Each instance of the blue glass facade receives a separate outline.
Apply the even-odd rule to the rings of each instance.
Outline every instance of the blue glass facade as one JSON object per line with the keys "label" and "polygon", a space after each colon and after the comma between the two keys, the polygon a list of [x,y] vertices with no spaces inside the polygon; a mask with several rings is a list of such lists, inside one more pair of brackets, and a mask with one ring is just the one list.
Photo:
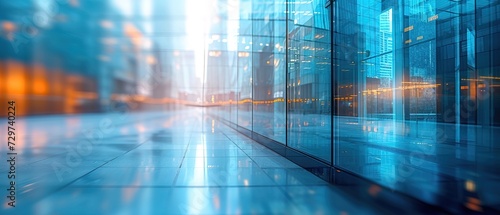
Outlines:
{"label": "blue glass facade", "polygon": [[[339,33],[334,36],[334,75],[335,91],[334,124],[335,132],[333,144],[336,150],[334,165],[392,188],[431,202],[436,199],[458,205],[470,198],[480,198],[485,206],[496,207],[498,200],[489,195],[486,187],[498,187],[496,180],[486,179],[495,167],[485,157],[494,156],[497,146],[495,139],[498,121],[498,96],[495,92],[498,68],[494,62],[499,60],[495,54],[499,48],[492,40],[499,25],[497,14],[498,2],[484,1],[426,1],[422,0],[400,1],[346,1],[338,0],[332,2],[333,22],[333,31]],[[465,188],[457,192],[442,180],[449,180]],[[468,184],[478,185],[472,189],[466,188]],[[420,192],[428,193],[433,197],[426,197]],[[429,187],[420,185],[425,181]]]}
{"label": "blue glass facade", "polygon": [[[247,118],[253,118],[253,123],[237,120],[236,125],[263,142],[269,142],[268,138],[286,147],[268,145],[292,160],[299,161],[301,156],[313,157],[315,161],[304,162],[302,166],[309,167],[318,174],[334,180],[334,174],[312,168],[319,165],[313,163],[320,161],[336,171],[351,173],[433,204],[448,203],[459,209],[463,203],[470,209],[469,198],[479,198],[484,208],[495,208],[499,201],[486,190],[500,185],[497,180],[486,177],[494,172],[496,163],[484,157],[494,157],[498,148],[495,140],[498,122],[498,96],[496,92],[499,48],[496,41],[499,25],[498,2],[479,1],[387,0],[382,1],[362,0],[338,0],[334,1],[287,1],[281,18],[271,19],[281,12],[269,12],[268,26],[286,20],[286,56],[276,60],[282,53],[276,47],[273,57],[253,58],[253,105],[251,113],[245,112]],[[286,111],[280,101],[272,97],[262,96],[262,91],[281,96],[278,86],[270,87],[280,75],[286,79],[283,97],[286,102]],[[286,68],[275,64],[274,77],[269,76],[267,70],[261,70],[264,59],[286,61]],[[258,44],[265,44],[253,31],[254,53],[262,54]],[[285,129],[286,138],[276,138],[274,131]],[[259,21],[254,21],[253,30],[268,33],[256,26]],[[261,11],[258,3],[253,2],[254,11]],[[227,118],[227,110],[218,113],[223,118]],[[255,82],[265,76],[266,84]],[[275,32],[274,37],[283,36]],[[443,180],[453,181],[447,184]],[[472,183],[475,189],[469,189]]]}

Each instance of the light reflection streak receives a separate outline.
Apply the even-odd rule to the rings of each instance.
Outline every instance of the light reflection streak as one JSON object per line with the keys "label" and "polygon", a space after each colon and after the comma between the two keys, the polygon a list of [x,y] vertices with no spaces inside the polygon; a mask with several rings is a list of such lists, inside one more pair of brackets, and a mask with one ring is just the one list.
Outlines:
{"label": "light reflection streak", "polygon": [[[195,74],[197,78],[201,78],[206,70],[204,60],[205,62],[205,51],[208,47],[208,43],[204,42],[206,41],[207,34],[209,31],[209,22],[212,15],[211,10],[207,10],[211,4],[213,4],[213,0],[208,1],[186,0],[186,23],[187,35],[188,41],[190,41],[188,49],[190,50],[194,50],[195,54]],[[206,80],[202,80],[203,83]]]}
{"label": "light reflection streak", "polygon": [[[191,181],[193,184],[208,183],[206,172],[206,162],[207,164],[206,157],[206,134],[202,133],[200,137],[201,143],[196,144],[196,156],[195,161],[194,168],[192,168],[193,172],[193,176]],[[187,200],[189,203],[189,209],[188,214],[198,214],[200,209],[199,206],[200,202],[198,200],[204,197],[200,197],[201,193],[195,189],[189,189],[187,196]],[[201,166],[203,168],[197,168]]]}

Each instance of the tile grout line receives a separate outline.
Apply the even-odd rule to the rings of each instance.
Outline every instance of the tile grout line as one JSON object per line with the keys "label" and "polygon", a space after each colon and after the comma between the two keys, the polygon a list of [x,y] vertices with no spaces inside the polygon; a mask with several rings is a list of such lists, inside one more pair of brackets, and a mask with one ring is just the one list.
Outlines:
{"label": "tile grout line", "polygon": [[117,156],[114,158],[110,160],[105,162],[99,166],[80,176],[75,179],[70,181],[64,185],[60,187],[56,188],[49,194],[44,196],[36,201],[38,202],[55,194],[64,189],[68,187],[75,182],[80,179],[88,175],[105,165],[112,161],[113,161],[122,156],[137,148],[145,143],[151,139],[150,137],[149,139],[147,139],[141,143],[140,143],[135,147],[129,150],[122,154]]}
{"label": "tile grout line", "polygon": [[191,135],[190,133],[188,143],[187,145],[183,156],[180,164],[177,169],[177,170],[176,174],[172,183],[173,188],[177,182],[177,180],[179,176],[180,170],[182,167],[182,166],[184,163],[186,156],[188,149],[189,151],[189,147],[191,144],[192,139],[193,141],[193,135],[191,130]]}

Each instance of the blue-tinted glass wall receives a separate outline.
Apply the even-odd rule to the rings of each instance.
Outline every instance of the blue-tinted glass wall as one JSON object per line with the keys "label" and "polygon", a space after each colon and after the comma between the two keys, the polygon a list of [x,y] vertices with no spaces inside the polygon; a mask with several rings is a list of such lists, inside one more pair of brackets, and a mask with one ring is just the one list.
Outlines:
{"label": "blue-tinted glass wall", "polygon": [[[102,29],[94,25],[98,20],[94,15],[111,9],[107,3],[93,4],[89,1],[76,6],[63,1],[57,2],[25,1],[21,2],[0,2],[0,8],[2,12],[0,16],[1,30],[0,72],[3,89],[2,95],[15,95],[20,105],[19,115],[29,114],[70,113],[96,111],[100,110],[99,99],[101,92],[98,87],[99,67],[102,63],[96,57],[103,51],[99,39],[104,33]],[[76,92],[87,92],[85,97]],[[80,32],[86,32],[88,36],[83,36]],[[64,84],[68,84],[68,88],[64,89]]]}
{"label": "blue-tinted glass wall", "polygon": [[329,163],[331,162],[331,139],[332,135],[331,124],[332,97],[331,80],[331,49],[329,12],[325,7],[326,1],[317,0],[308,2],[300,1],[288,1],[288,50],[287,85],[287,146],[308,154]]}
{"label": "blue-tinted glass wall", "polygon": [[284,99],[285,73],[285,54],[286,10],[286,5],[284,0],[280,1],[253,1],[252,26],[252,42],[253,50],[252,54],[253,70],[253,75],[252,79],[253,87],[253,131],[282,143],[285,143],[285,103]]}
{"label": "blue-tinted glass wall", "polygon": [[[238,1],[239,13],[238,48],[235,62],[237,86],[234,92],[228,88],[233,84],[225,85],[216,83],[226,82],[230,75],[213,75],[210,89],[217,89],[227,95],[234,93],[235,100],[224,98],[217,114],[223,118],[241,127],[330,163],[331,159],[331,115],[332,105],[331,74],[331,50],[328,12],[325,7],[326,1],[255,1]],[[222,16],[224,23],[228,22],[227,16]],[[225,24],[221,24],[216,27],[221,29]]]}
{"label": "blue-tinted glass wall", "polygon": [[[488,186],[498,187],[499,183],[485,176],[497,174],[491,161],[499,147],[495,140],[498,127],[498,95],[495,90],[498,83],[498,44],[493,38],[499,34],[498,1],[383,0],[338,0],[333,2],[332,11],[334,19],[332,24],[334,57],[333,63],[334,83],[334,166],[362,176],[429,202],[447,201],[460,205],[464,199],[477,195],[491,208],[500,201],[488,191]],[[460,188],[453,187],[453,183],[442,183],[446,178],[459,181]],[[469,190],[472,183],[475,187]]]}

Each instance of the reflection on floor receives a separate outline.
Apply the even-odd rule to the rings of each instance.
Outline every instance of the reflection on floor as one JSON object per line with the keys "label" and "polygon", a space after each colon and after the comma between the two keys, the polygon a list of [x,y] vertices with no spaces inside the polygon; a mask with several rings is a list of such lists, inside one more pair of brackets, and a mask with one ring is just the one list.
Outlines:
{"label": "reflection on floor", "polygon": [[[500,190],[500,169],[498,165],[500,161],[500,128],[496,127],[469,125],[458,125],[447,123],[438,123],[431,121],[406,121],[387,119],[365,118],[334,116],[335,165],[345,170],[362,176],[390,188],[413,196],[427,203],[438,205],[445,205],[454,212],[465,210],[480,212],[486,212],[492,210],[500,211],[500,198],[495,190]],[[331,141],[331,115],[292,113],[288,113],[288,146],[322,159],[328,162],[331,161],[330,147]],[[273,128],[272,117],[279,117],[284,118],[284,114],[269,114],[266,118],[265,113],[258,113],[256,118],[269,120],[262,120],[257,124],[253,124],[253,130],[272,139],[273,131],[286,129],[281,127]],[[245,111],[238,119],[238,124],[246,124],[245,119],[252,118]],[[218,115],[225,116],[223,112]]]}
{"label": "reflection on floor", "polygon": [[[16,209],[8,207],[6,198],[0,214],[202,214],[388,214],[382,207],[369,201],[358,202],[340,189],[330,185],[291,162],[203,114],[201,110],[192,110],[167,113],[92,114],[64,116],[50,116],[19,118],[15,129],[19,131],[17,148]],[[0,153],[1,159],[5,160],[6,150],[2,146]],[[7,175],[6,165],[2,164],[1,175]],[[0,180],[1,187],[7,187],[7,179]]]}

